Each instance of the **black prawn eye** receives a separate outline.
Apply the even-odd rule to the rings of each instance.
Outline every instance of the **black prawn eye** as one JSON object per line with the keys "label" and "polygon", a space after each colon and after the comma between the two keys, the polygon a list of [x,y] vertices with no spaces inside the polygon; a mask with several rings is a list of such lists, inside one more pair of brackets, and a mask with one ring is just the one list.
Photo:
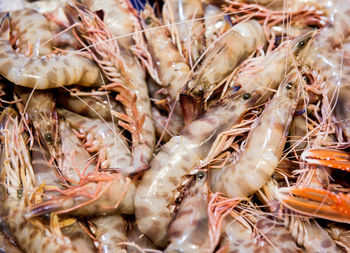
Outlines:
{"label": "black prawn eye", "polygon": [[301,48],[305,46],[305,41],[301,41],[298,43],[298,47]]}
{"label": "black prawn eye", "polygon": [[21,198],[23,194],[23,190],[22,189],[18,189],[17,192],[17,198],[20,199],[21,199]]}
{"label": "black prawn eye", "polygon": [[152,21],[152,18],[151,17],[147,17],[145,20],[146,25],[150,25]]}
{"label": "black prawn eye", "polygon": [[244,99],[242,100],[247,100],[251,98],[251,94],[249,93],[245,93],[246,94],[243,94],[242,98]]}
{"label": "black prawn eye", "polygon": [[200,180],[204,178],[205,177],[205,173],[201,171],[197,173],[196,176],[196,180]]}
{"label": "black prawn eye", "polygon": [[82,21],[82,19],[80,15],[78,15],[78,19],[81,23]]}
{"label": "black prawn eye", "polygon": [[51,134],[50,133],[46,133],[44,136],[46,142],[47,141],[51,146],[53,143],[53,138]]}
{"label": "black prawn eye", "polygon": [[292,88],[293,84],[290,82],[286,85],[286,89],[289,90]]}

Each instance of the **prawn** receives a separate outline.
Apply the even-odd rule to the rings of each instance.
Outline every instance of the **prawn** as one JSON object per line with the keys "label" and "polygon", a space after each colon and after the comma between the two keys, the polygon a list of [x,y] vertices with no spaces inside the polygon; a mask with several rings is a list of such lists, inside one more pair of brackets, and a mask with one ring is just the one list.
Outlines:
{"label": "prawn", "polygon": [[53,198],[33,206],[27,210],[26,217],[33,217],[51,212],[66,213],[68,212],[77,215],[94,215],[118,212],[125,214],[129,214],[134,212],[134,204],[135,184],[125,177],[117,173],[108,173],[101,171],[97,172],[93,163],[89,162],[90,156],[84,148],[77,137],[69,126],[68,122],[64,122],[60,119],[59,124],[62,143],[63,156],[58,158],[58,166],[64,178],[75,185],[66,187],[68,189],[54,189],[59,193]]}
{"label": "prawn", "polygon": [[[270,179],[263,188],[263,191],[266,197],[264,203],[266,203],[270,210],[274,213],[279,217],[280,221],[284,223],[285,228],[289,230],[290,234],[298,244],[303,247],[309,252],[337,252],[339,251],[335,243],[332,239],[327,233],[325,229],[320,226],[315,220],[308,219],[303,217],[299,217],[297,214],[288,211],[281,206],[278,201],[279,199],[279,189],[280,187],[277,181],[273,179]],[[273,205],[270,203],[277,203]]]}
{"label": "prawn", "polygon": [[[62,189],[62,181],[58,174],[53,166],[49,164],[49,159],[48,152],[44,149],[35,141],[31,150],[32,161],[33,171],[35,175],[35,185],[34,185],[37,189],[34,194],[33,198],[35,203],[40,203],[42,200],[42,195],[44,201],[50,198],[53,198],[58,195],[58,191],[53,191],[53,189]],[[67,237],[71,240],[72,244],[76,249],[83,250],[86,252],[94,252],[95,248],[90,237],[86,234],[84,230],[78,222],[73,222],[75,223],[63,227],[61,231],[54,231],[61,234]],[[43,191],[43,194],[40,194],[40,191]],[[53,216],[50,218],[54,220]]]}
{"label": "prawn", "polygon": [[28,209],[25,214],[26,218],[36,217],[50,212],[67,213],[78,216],[87,216],[117,213],[128,214],[132,214],[134,211],[134,204],[135,184],[129,181],[131,180],[122,176],[123,175],[104,173],[100,172],[100,173],[89,174],[83,177],[79,185],[70,187],[59,191],[61,194],[52,199],[33,206]]}
{"label": "prawn", "polygon": [[[172,111],[171,114],[172,119],[168,124],[168,128],[176,130],[175,134],[181,130],[183,123],[182,125],[174,129],[174,125],[176,126],[179,124],[174,120],[181,120],[183,122],[181,110],[178,102],[180,89],[181,90],[190,74],[190,68],[181,55],[176,47],[172,44],[171,39],[167,32],[166,27],[161,27],[160,19],[157,19],[151,7],[147,5],[140,15],[142,21],[143,33],[147,40],[147,46],[143,45],[142,37],[142,33],[138,33],[134,36],[137,37],[137,44],[133,52],[140,58],[151,74],[154,80],[158,82],[160,86],[164,87],[164,92],[167,96],[166,100],[167,102],[165,106],[168,110]],[[150,55],[152,59],[145,59],[143,55]],[[148,50],[146,49],[148,45]]]}
{"label": "prawn", "polygon": [[190,74],[190,66],[184,61],[177,48],[173,45],[165,27],[161,27],[161,22],[155,15],[151,6],[147,5],[140,15],[142,22],[143,32],[147,40],[147,44],[149,49],[149,53],[152,57],[154,62],[153,66],[156,70],[150,72],[155,72],[157,76],[155,80],[159,79],[158,84],[165,87],[173,102],[177,100],[179,92]]}
{"label": "prawn", "polygon": [[24,55],[15,53],[9,42],[10,36],[10,15],[8,14],[2,18],[0,25],[0,74],[10,81],[18,85],[38,89],[46,89],[75,84],[86,86],[99,86],[102,82],[102,77],[98,68],[92,61],[82,56],[74,54],[66,55],[54,55],[50,57],[44,56],[40,58],[31,58]]}
{"label": "prawn", "polygon": [[[230,89],[226,92],[224,98],[219,101],[209,109],[196,120],[192,122],[183,129],[180,134],[171,138],[162,148],[150,164],[151,168],[145,172],[137,189],[135,197],[135,209],[136,221],[139,228],[145,234],[157,245],[165,245],[166,237],[162,231],[165,231],[171,221],[172,203],[176,198],[177,190],[182,184],[182,177],[190,173],[192,169],[199,165],[201,160],[205,158],[216,138],[220,133],[229,129],[248,111],[250,107],[266,102],[271,95],[270,88],[276,88],[283,78],[287,66],[284,62],[286,57],[293,63],[293,59],[297,62],[301,61],[313,37],[313,33],[308,33],[301,36],[292,41],[281,46],[281,48],[274,53],[274,57],[269,58],[265,61],[259,61],[260,66],[268,66],[261,73],[247,72],[245,78],[246,82],[242,83],[241,88],[237,90],[234,83]],[[256,80],[255,78],[261,74],[263,78]],[[241,74],[241,80],[243,80],[243,71]],[[271,78],[266,78],[265,73]]]}
{"label": "prawn", "polygon": [[61,142],[60,145],[60,156],[56,157],[57,164],[60,172],[65,179],[71,183],[76,184],[80,182],[82,176],[94,171],[95,167],[91,162],[91,158],[89,154],[71,128],[68,123],[60,119],[58,125],[59,130],[59,134]]}
{"label": "prawn", "polygon": [[[343,103],[343,98],[340,99],[340,103],[334,98],[338,92],[346,94],[347,86],[343,84],[344,79],[341,71],[342,56],[336,50],[350,33],[348,16],[349,8],[348,1],[336,1],[332,2],[326,1],[325,5],[327,8],[331,17],[331,23],[319,32],[313,44],[312,48],[305,64],[313,69],[317,73],[321,73],[324,81],[323,90],[323,104],[325,113],[323,123],[329,123],[332,114],[330,108],[334,105],[337,112],[346,110],[346,103]],[[320,217],[341,222],[349,223],[349,217],[348,213],[349,207],[349,198],[348,194],[334,192],[325,189],[318,183],[315,188],[315,185],[307,186],[282,188],[280,198],[282,203],[291,209],[297,212],[312,216]],[[347,153],[331,149],[326,149],[316,146],[309,150],[304,151],[301,158],[310,164],[327,166],[339,169],[348,170],[349,166],[349,156]],[[347,132],[346,123],[341,125],[345,136]],[[345,117],[348,114],[344,113]],[[287,193],[291,194],[289,197]]]}
{"label": "prawn", "polygon": [[257,210],[248,208],[244,206],[237,206],[243,210],[239,212],[232,210],[224,217],[222,227],[223,234],[221,239],[219,252],[295,252],[299,252],[300,248],[296,244],[288,230],[284,228],[284,226],[274,219],[263,214]]}
{"label": "prawn", "polygon": [[[323,97],[329,101],[323,105],[325,111],[330,112],[333,107],[335,107],[334,113],[340,123],[339,124],[343,129],[344,135],[349,139],[349,126],[348,119],[349,115],[347,111],[348,105],[346,98],[350,88],[347,84],[350,76],[347,74],[349,66],[344,59],[343,51],[339,51],[339,49],[345,40],[350,34],[348,14],[350,14],[349,1],[335,0],[337,1],[327,1],[321,2],[329,13],[330,19],[329,24],[319,31],[316,37],[305,63],[306,66],[313,70],[319,78],[323,80]],[[333,114],[329,113],[328,115],[328,119]]]}
{"label": "prawn", "polygon": [[278,164],[285,144],[293,114],[296,107],[300,92],[300,85],[299,87],[300,77],[297,71],[293,70],[280,85],[277,92],[265,109],[261,117],[259,118],[255,128],[249,134],[245,148],[242,154],[237,162],[229,165],[221,169],[214,180],[215,181],[214,190],[223,193],[230,198],[237,197],[247,197],[262,187],[272,175]]}

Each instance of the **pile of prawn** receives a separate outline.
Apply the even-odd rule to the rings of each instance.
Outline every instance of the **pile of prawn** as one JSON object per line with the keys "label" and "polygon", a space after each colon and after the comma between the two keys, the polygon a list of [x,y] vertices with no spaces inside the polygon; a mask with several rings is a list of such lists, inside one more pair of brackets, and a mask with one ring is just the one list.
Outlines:
{"label": "pile of prawn", "polygon": [[350,0],[168,0],[153,5],[137,3],[143,8],[135,9],[130,0],[70,0],[48,1],[3,0],[0,6],[0,252],[185,252],[350,252],[350,42]]}

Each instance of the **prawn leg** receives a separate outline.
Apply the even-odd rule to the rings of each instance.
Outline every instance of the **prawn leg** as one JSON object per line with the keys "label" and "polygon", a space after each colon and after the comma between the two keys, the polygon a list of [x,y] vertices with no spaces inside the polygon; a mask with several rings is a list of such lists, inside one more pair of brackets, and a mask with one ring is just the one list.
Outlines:
{"label": "prawn leg", "polygon": [[60,108],[59,112],[72,127],[77,129],[80,133],[86,137],[86,142],[84,146],[88,148],[88,151],[98,151],[99,156],[102,168],[120,168],[121,173],[127,175],[132,169],[130,168],[131,164],[131,157],[127,142],[121,135],[120,129],[113,125],[102,121],[98,119],[93,119],[87,118]]}

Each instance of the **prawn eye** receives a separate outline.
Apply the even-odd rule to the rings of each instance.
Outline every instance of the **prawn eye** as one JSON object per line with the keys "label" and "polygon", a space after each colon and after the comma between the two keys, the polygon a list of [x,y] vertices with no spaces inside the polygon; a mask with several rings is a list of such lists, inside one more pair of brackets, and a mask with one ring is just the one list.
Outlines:
{"label": "prawn eye", "polygon": [[22,189],[18,189],[17,192],[17,198],[20,199],[21,199],[21,198],[23,194],[23,190]]}
{"label": "prawn eye", "polygon": [[53,143],[53,139],[51,134],[50,133],[46,133],[44,136],[45,141],[49,143],[51,146]]}
{"label": "prawn eye", "polygon": [[78,15],[78,19],[81,23],[82,21],[82,19],[80,15]]}
{"label": "prawn eye", "polygon": [[46,213],[41,216],[41,217],[45,219],[46,220],[50,220],[51,216],[51,213]]}
{"label": "prawn eye", "polygon": [[300,48],[304,47],[305,43],[305,41],[300,41],[298,44],[299,49]]}
{"label": "prawn eye", "polygon": [[286,86],[286,89],[289,90],[291,89],[293,85],[292,84],[290,81]]}
{"label": "prawn eye", "polygon": [[204,178],[205,177],[205,173],[201,171],[197,173],[196,176],[196,180],[200,180]]}
{"label": "prawn eye", "polygon": [[152,21],[152,18],[151,17],[147,17],[145,20],[146,25],[150,25]]}
{"label": "prawn eye", "polygon": [[249,93],[245,93],[246,94],[243,94],[242,98],[244,99],[242,100],[247,100],[251,98],[251,94]]}

